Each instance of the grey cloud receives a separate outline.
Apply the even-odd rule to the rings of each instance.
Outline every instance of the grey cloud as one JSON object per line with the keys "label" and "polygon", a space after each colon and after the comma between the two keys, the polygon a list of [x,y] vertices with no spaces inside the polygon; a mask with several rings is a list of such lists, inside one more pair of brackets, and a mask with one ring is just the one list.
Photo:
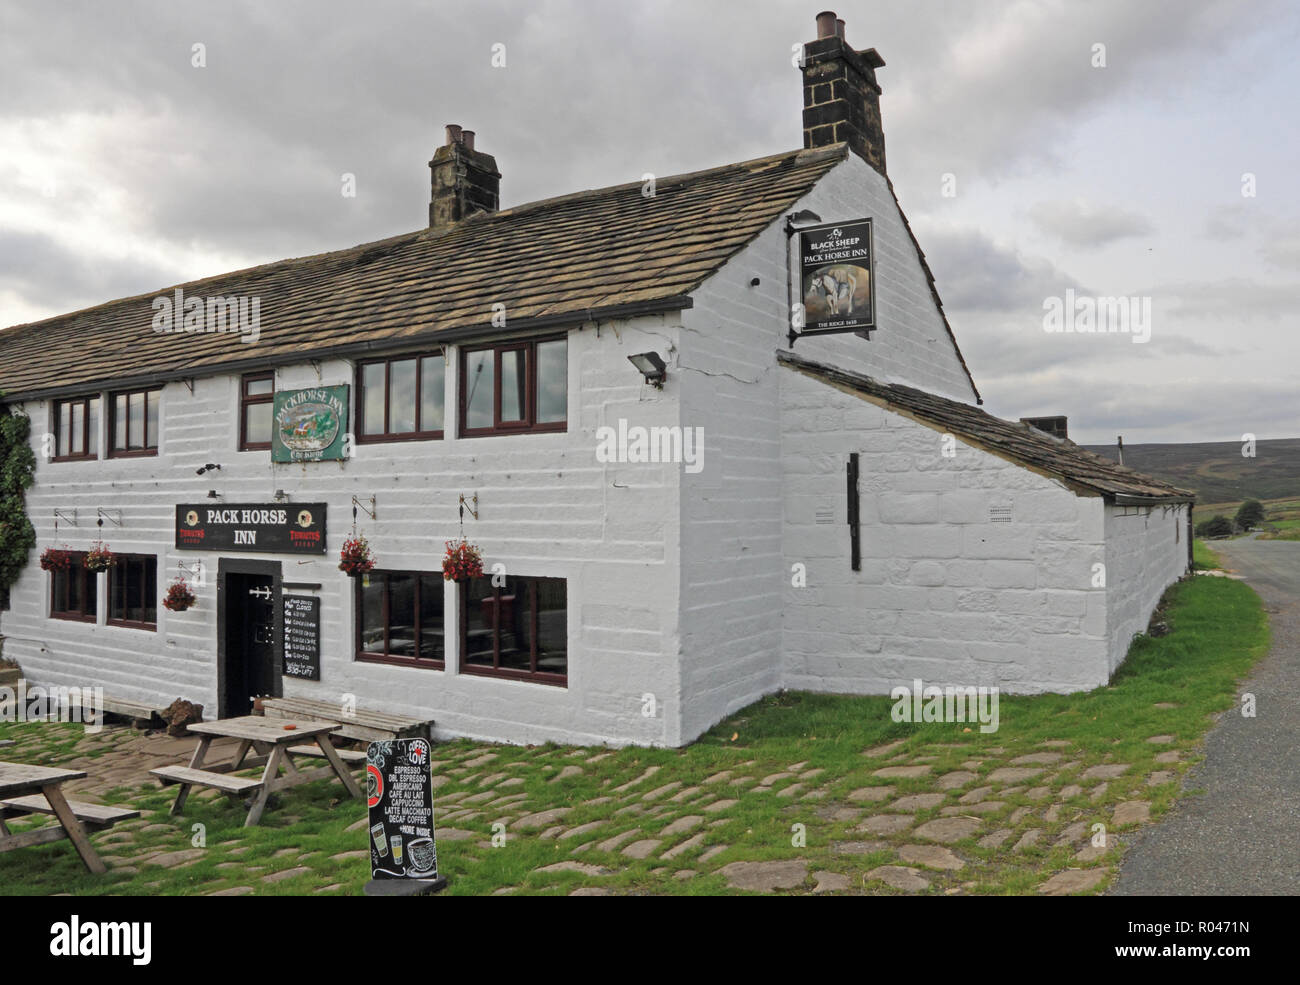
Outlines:
{"label": "grey cloud", "polygon": [[175,279],[174,273],[150,264],[130,260],[96,256],[70,249],[44,235],[0,230],[0,287],[13,290],[34,304],[47,306],[57,311],[70,311],[111,299],[135,295],[155,289]]}
{"label": "grey cloud", "polygon": [[1154,226],[1148,217],[1116,207],[1103,207],[1078,199],[1066,201],[1050,201],[1037,203],[1028,210],[1029,217],[1039,229],[1069,245],[1079,247],[1100,247],[1127,238],[1140,236],[1154,232]]}

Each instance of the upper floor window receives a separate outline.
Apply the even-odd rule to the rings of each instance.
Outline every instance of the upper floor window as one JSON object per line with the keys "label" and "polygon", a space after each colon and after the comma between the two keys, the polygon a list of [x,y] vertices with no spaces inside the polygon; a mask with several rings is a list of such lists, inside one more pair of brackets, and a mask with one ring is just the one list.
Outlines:
{"label": "upper floor window", "polygon": [[567,427],[567,337],[462,349],[459,381],[461,435],[466,436],[513,433],[528,431],[564,431]]}
{"label": "upper floor window", "polygon": [[77,552],[72,555],[72,563],[67,569],[51,571],[51,616],[64,619],[93,622],[97,619],[98,573],[88,571],[84,566],[84,553]]}
{"label": "upper floor window", "polygon": [[159,434],[159,412],[161,391],[157,389],[141,389],[112,393],[109,400],[110,457],[157,455]]}
{"label": "upper floor window", "polygon": [[157,557],[150,555],[120,555],[115,555],[115,563],[109,570],[109,596],[108,625],[156,630],[158,597],[157,582]]}
{"label": "upper floor window", "polygon": [[433,355],[407,356],[361,362],[358,367],[358,410],[357,433],[359,442],[442,438],[444,425],[445,357],[441,353]]}
{"label": "upper floor window", "polygon": [[240,450],[270,450],[272,443],[273,403],[274,397],[274,371],[244,375],[241,380],[240,425]]}
{"label": "upper floor window", "polygon": [[100,415],[100,397],[96,396],[54,402],[54,411],[56,445],[54,458],[57,460],[95,459],[98,454],[99,421]]}

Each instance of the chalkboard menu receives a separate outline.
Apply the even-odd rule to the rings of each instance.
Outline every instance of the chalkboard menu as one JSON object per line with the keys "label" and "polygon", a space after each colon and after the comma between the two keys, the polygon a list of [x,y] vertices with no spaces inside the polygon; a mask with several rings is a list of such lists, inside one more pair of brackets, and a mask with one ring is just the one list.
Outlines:
{"label": "chalkboard menu", "polygon": [[373,742],[368,745],[367,766],[370,846],[373,880],[401,879],[438,880],[434,830],[430,743],[424,739],[401,739],[392,741]]}
{"label": "chalkboard menu", "polygon": [[320,599],[314,597],[283,595],[283,676],[320,681]]}

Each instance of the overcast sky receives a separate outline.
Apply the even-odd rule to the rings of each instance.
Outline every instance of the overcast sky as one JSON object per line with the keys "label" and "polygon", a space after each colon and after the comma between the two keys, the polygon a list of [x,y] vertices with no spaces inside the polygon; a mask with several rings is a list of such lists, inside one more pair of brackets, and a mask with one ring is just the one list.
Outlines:
{"label": "overcast sky", "polygon": [[[502,169],[502,206],[587,188],[713,166],[799,147],[801,90],[791,45],[812,39],[818,4],[786,2],[321,2],[6,2],[0,24],[0,326],[24,322],[230,269],[372,241],[427,225],[430,157],[449,121],[465,125]],[[1003,416],[1067,413],[1075,440],[1088,442],[1229,440],[1300,436],[1300,198],[1296,92],[1300,90],[1300,11],[1284,2],[1219,0],[998,1],[874,0],[837,6],[851,45],[878,48],[889,172],[930,262],[956,334],[990,411]],[[1044,332],[1044,300],[1066,293],[1152,299],[1151,339]],[[342,174],[356,175],[356,198],[340,195]],[[504,45],[505,67],[492,65],[496,44]],[[199,43],[207,66],[193,66]]]}

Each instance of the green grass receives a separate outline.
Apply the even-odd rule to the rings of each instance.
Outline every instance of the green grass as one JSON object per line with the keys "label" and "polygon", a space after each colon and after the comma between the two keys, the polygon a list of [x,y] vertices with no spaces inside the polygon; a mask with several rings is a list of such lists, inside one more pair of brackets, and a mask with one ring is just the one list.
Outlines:
{"label": "green grass", "polygon": [[1213,570],[1221,567],[1221,561],[1217,553],[1210,549],[1203,540],[1196,538],[1193,543],[1193,566],[1195,570]]}
{"label": "green grass", "polygon": [[[439,837],[440,870],[451,880],[447,894],[565,894],[579,886],[605,886],[616,893],[707,894],[734,892],[717,868],[736,860],[800,859],[813,871],[832,871],[849,877],[855,892],[894,892],[864,875],[880,864],[901,864],[894,853],[907,836],[884,836],[887,845],[864,855],[836,854],[835,843],[878,839],[852,830],[857,821],[826,816],[856,788],[889,783],[898,795],[936,790],[934,778],[970,762],[981,776],[1050,740],[1069,741],[1068,763],[1049,767],[1041,779],[993,795],[1006,806],[975,835],[951,847],[969,861],[960,873],[925,871],[930,893],[1030,894],[1052,874],[1081,865],[1057,839],[1068,823],[1110,823],[1114,805],[1124,800],[1148,800],[1155,819],[1169,809],[1215,715],[1235,705],[1237,683],[1268,647],[1267,623],[1257,596],[1240,581],[1193,577],[1173,587],[1167,595],[1168,636],[1136,638],[1127,661],[1110,686],[1079,694],[1001,698],[999,732],[987,735],[961,724],[900,724],[890,718],[891,699],[788,692],[768,697],[736,713],[686,749],[515,747],[460,741],[436,747],[436,805],[440,832],[470,832],[465,838]],[[243,807],[225,800],[192,799],[183,819],[166,815],[173,794],[148,785],[114,791],[114,798],[153,813],[92,838],[117,870],[102,878],[86,874],[67,842],[0,854],[0,891],[9,894],[195,894],[248,885],[260,894],[359,893],[368,876],[367,858],[334,860],[331,855],[367,849],[367,832],[361,803],[341,799],[339,785],[321,780],[285,791],[257,829],[243,829]],[[123,730],[82,738],[79,725],[0,725],[0,735],[21,742],[0,752],[0,759],[52,763],[108,753],[131,735]],[[668,861],[657,856],[675,841],[667,839],[649,859],[628,859],[618,849],[574,848],[632,830],[626,843],[659,836],[663,826],[684,815],[702,815],[700,847]],[[599,824],[592,833],[564,841],[516,826],[521,813],[568,807],[563,825]],[[206,825],[206,848],[197,860],[170,870],[148,865],[124,873],[128,855],[190,849],[194,823]],[[903,763],[928,758],[933,773],[917,779],[881,780],[873,772],[900,756]],[[1083,769],[1102,762],[1133,765],[1093,800],[1096,784],[1078,778]],[[571,858],[605,868],[607,875],[538,871],[542,866]],[[1002,848],[980,848],[977,837],[1000,826],[1017,831]],[[1046,832],[1039,844],[1017,854],[1009,846],[1031,825]],[[791,768],[823,771],[812,780],[784,776],[760,791],[758,781]],[[695,799],[710,793],[737,803],[711,814]],[[262,876],[300,864],[308,870],[283,882],[263,883]],[[1082,865],[1105,869],[1104,890],[1122,849]],[[509,818],[504,847],[492,847],[492,822]],[[885,754],[865,757],[864,751],[895,739],[905,744]],[[1182,755],[1177,764],[1158,764],[1155,755],[1174,749]],[[1050,799],[1028,797],[1033,782],[1051,787]],[[798,824],[806,830],[806,847],[791,845]],[[1044,807],[1059,802],[1060,817],[1045,821]],[[710,862],[700,862],[701,850],[725,846]],[[1146,782],[1157,769],[1172,774],[1157,786]],[[1065,798],[1062,787],[1082,783],[1085,792]],[[1018,824],[1007,819],[1020,806],[1032,809]],[[1148,736],[1174,735],[1173,744],[1152,745]],[[917,812],[918,822],[940,815],[937,807]],[[681,785],[656,797],[647,793],[672,782]],[[802,782],[798,797],[781,797],[781,791]],[[692,787],[701,789],[679,803],[671,799]],[[129,852],[121,847],[124,831],[135,840]],[[562,769],[573,766],[582,772],[560,779]],[[497,803],[522,793],[526,802]],[[652,766],[656,774],[635,783]]]}

